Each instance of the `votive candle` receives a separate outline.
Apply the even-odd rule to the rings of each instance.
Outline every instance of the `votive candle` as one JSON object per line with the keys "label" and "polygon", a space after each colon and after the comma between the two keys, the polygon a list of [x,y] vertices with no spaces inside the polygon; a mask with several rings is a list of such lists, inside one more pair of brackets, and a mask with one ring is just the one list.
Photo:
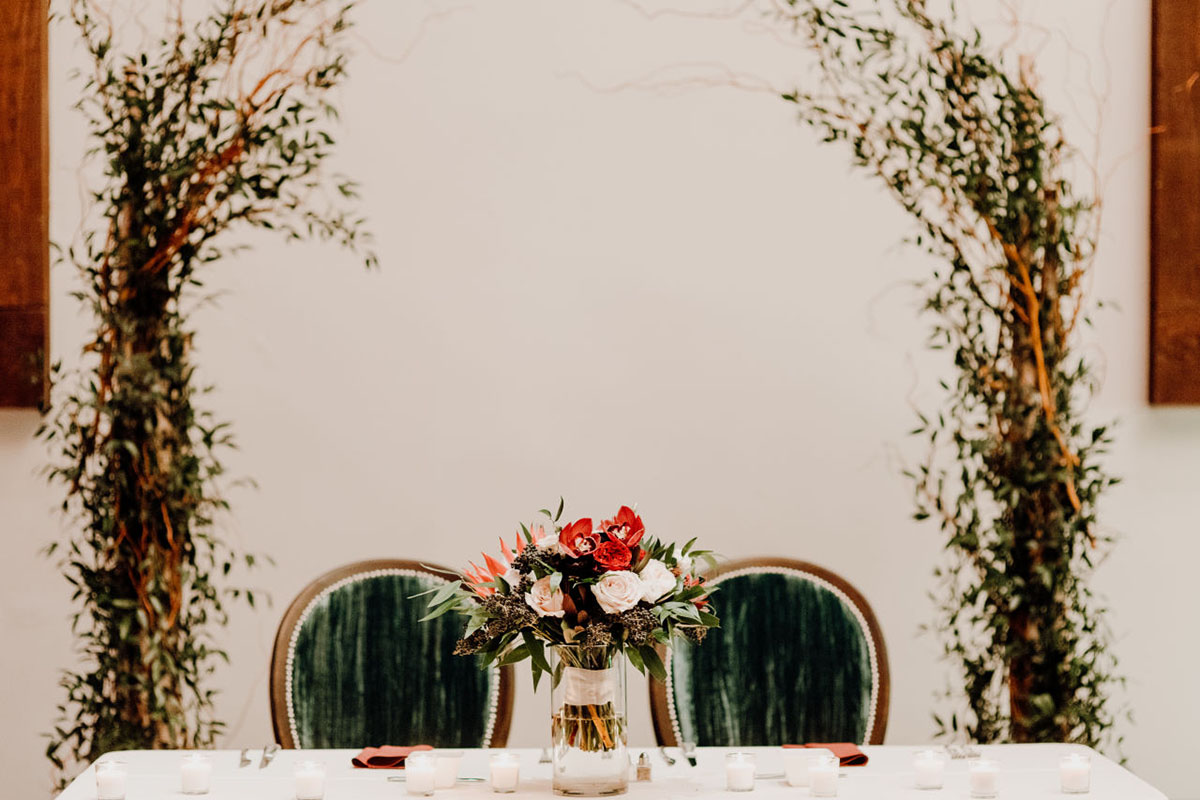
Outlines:
{"label": "votive candle", "polygon": [[968,767],[968,776],[971,798],[992,798],[997,797],[999,789],[999,781],[1000,767],[996,761],[988,759],[979,759],[971,762]]}
{"label": "votive candle", "polygon": [[190,795],[207,794],[210,790],[212,771],[212,761],[210,755],[197,753],[185,754],[180,764],[181,788],[181,793]]}
{"label": "votive candle", "polygon": [[511,793],[516,791],[519,783],[519,773],[520,765],[519,760],[513,753],[501,752],[493,755],[489,758],[490,778],[493,792],[500,793]]}
{"label": "votive candle", "polygon": [[914,784],[917,789],[926,790],[941,789],[943,785],[946,759],[942,753],[932,750],[922,750],[915,755],[913,765],[915,775]]}
{"label": "votive candle", "polygon": [[1060,783],[1062,792],[1068,794],[1083,794],[1090,792],[1090,783],[1091,761],[1089,755],[1078,753],[1072,753],[1060,759]]}
{"label": "votive candle", "polygon": [[105,761],[97,764],[95,768],[97,800],[124,800],[126,794],[127,778],[127,772],[125,764],[119,761]]}
{"label": "votive candle", "polygon": [[433,794],[435,789],[436,763],[433,756],[427,752],[416,752],[409,755],[405,760],[405,782],[407,794],[424,796]]}
{"label": "votive candle", "polygon": [[833,755],[820,755],[812,762],[809,769],[810,795],[814,797],[837,797],[837,785],[840,763],[839,759]]}
{"label": "votive candle", "polygon": [[446,789],[453,788],[457,782],[460,763],[463,755],[462,751],[451,751],[434,751],[436,775],[435,773],[435,785],[437,789]]}
{"label": "votive candle", "polygon": [[755,762],[754,754],[735,752],[726,755],[726,785],[728,791],[742,792],[754,790]]}
{"label": "votive candle", "polygon": [[295,768],[294,775],[296,800],[323,800],[325,791],[326,769],[323,763],[310,760],[306,760],[298,763]]}

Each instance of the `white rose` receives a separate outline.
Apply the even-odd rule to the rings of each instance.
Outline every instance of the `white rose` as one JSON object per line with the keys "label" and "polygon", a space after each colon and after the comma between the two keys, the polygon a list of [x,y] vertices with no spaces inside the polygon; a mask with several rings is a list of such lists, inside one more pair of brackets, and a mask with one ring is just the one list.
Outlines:
{"label": "white rose", "polygon": [[641,599],[649,603],[653,603],[661,598],[665,594],[676,587],[676,577],[664,563],[656,559],[651,559],[642,570],[639,576],[643,587]]}
{"label": "white rose", "polygon": [[676,559],[676,564],[682,575],[690,574],[693,564],[693,559],[689,556],[681,556]]}
{"label": "white rose", "polygon": [[601,607],[606,613],[615,614],[631,609],[642,599],[643,589],[642,582],[638,575],[630,571],[611,571],[605,573],[592,588],[592,592]]}
{"label": "white rose", "polygon": [[551,576],[546,576],[534,582],[530,591],[525,594],[525,602],[541,617],[560,617],[564,616],[563,601],[563,593],[557,589],[552,591],[550,586]]}

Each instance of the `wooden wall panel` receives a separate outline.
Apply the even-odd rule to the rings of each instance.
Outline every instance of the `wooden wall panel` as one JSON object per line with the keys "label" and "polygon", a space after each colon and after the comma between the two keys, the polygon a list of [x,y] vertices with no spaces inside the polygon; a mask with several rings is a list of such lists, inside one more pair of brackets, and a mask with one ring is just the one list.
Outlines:
{"label": "wooden wall panel", "polygon": [[35,406],[42,400],[46,386],[45,354],[48,349],[48,209],[47,0],[0,0],[0,406]]}
{"label": "wooden wall panel", "polygon": [[1150,400],[1155,404],[1200,404],[1200,0],[1153,0],[1151,181],[1151,259]]}

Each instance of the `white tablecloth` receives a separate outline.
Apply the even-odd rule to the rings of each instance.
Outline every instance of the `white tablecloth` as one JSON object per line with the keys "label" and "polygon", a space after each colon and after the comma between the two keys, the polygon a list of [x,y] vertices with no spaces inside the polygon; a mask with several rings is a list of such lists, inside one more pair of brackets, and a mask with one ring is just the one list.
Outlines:
{"label": "white tablecloth", "polygon": [[[352,750],[281,751],[265,769],[258,769],[260,751],[251,751],[252,765],[238,768],[238,751],[215,751],[212,790],[205,800],[294,800],[293,768],[298,760],[322,761],[328,768],[327,800],[399,800],[406,797],[404,783],[386,780],[399,771],[355,769],[351,766]],[[1090,752],[1093,766],[1091,800],[1164,800],[1166,796],[1114,762],[1079,745],[992,745],[979,750],[1002,765],[1000,797],[1012,800],[1065,799],[1059,790],[1058,759],[1070,752]],[[728,793],[724,787],[724,748],[702,748],[697,751],[698,767],[691,768],[676,749],[667,751],[678,759],[673,767],[667,765],[655,747],[631,747],[633,757],[647,751],[652,765],[652,782],[630,782],[629,798],[718,798],[736,800],[809,797],[809,789],[788,787],[781,779],[759,780],[752,795]],[[912,756],[920,747],[872,746],[863,748],[870,758],[868,766],[843,768],[838,797],[856,800],[965,800],[968,796],[965,760],[949,760],[944,788],[938,792],[913,789]],[[179,769],[182,753],[169,751],[131,751],[109,754],[100,759],[125,761],[129,774],[127,800],[181,800]],[[539,750],[513,750],[521,757],[521,786],[516,796],[552,797],[550,764],[538,763]],[[433,797],[500,800],[487,783],[460,783],[452,790],[439,790]],[[60,796],[60,800],[95,800],[94,766],[83,772]],[[756,754],[759,773],[783,771],[781,748],[744,748]],[[487,751],[466,750],[459,775],[487,777]]]}

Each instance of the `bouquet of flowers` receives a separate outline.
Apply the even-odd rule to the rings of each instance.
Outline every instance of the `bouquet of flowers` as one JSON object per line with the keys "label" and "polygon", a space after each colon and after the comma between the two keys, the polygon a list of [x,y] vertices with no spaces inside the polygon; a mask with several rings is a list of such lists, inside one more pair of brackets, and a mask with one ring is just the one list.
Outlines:
{"label": "bouquet of flowers", "polygon": [[[586,679],[610,668],[615,653],[623,653],[639,671],[665,680],[664,664],[655,648],[677,636],[699,643],[708,629],[720,625],[709,604],[710,589],[695,575],[696,566],[712,562],[711,552],[694,548],[695,538],[680,547],[647,535],[644,523],[636,511],[625,505],[611,518],[596,524],[589,517],[560,525],[564,505],[561,499],[556,514],[542,508],[540,524],[522,525],[512,548],[501,538],[499,555],[483,554],[483,566],[472,563],[457,578],[431,595],[429,619],[454,611],[467,616],[467,627],[455,650],[456,654],[482,654],[486,664],[508,664],[531,659],[535,688],[542,675],[550,672],[556,688],[566,672],[575,684],[554,724],[571,728],[554,734],[566,736],[572,746],[590,750],[610,750],[624,733],[599,721],[614,718],[604,706],[611,698],[587,689]],[[552,669],[545,647],[552,646],[556,664]]]}

